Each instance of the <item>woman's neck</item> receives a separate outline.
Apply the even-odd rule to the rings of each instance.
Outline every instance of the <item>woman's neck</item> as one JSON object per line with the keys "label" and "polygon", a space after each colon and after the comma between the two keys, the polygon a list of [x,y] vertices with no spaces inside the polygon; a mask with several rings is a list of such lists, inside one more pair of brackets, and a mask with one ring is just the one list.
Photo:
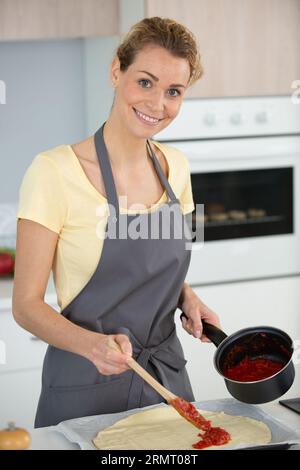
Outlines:
{"label": "woman's neck", "polygon": [[119,168],[122,167],[126,167],[144,165],[148,158],[147,156],[146,139],[136,138],[128,133],[126,128],[122,124],[121,120],[114,118],[113,114],[111,114],[105,124],[103,133],[104,139],[112,164],[117,164]]}

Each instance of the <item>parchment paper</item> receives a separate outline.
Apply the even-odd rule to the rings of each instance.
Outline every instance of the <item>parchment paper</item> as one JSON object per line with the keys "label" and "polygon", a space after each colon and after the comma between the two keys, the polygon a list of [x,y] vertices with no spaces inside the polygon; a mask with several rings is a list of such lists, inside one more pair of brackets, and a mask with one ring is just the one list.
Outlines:
{"label": "parchment paper", "polygon": [[[267,445],[268,449],[275,445],[282,444],[300,444],[300,433],[264,412],[259,406],[242,403],[234,399],[227,399],[198,402],[192,403],[199,409],[218,412],[222,411],[227,414],[232,415],[246,416],[263,422],[270,428],[272,435],[272,441]],[[120,413],[92,416],[74,419],[62,422],[56,428],[57,431],[62,433],[70,442],[78,444],[82,450],[97,450],[92,441],[98,432],[110,426],[116,422],[132,414],[136,413],[160,406],[169,406],[163,403],[161,404],[127,411]],[[227,447],[229,449],[251,448],[251,444]],[[256,444],[254,448],[259,448]],[[265,443],[262,447],[266,447]]]}

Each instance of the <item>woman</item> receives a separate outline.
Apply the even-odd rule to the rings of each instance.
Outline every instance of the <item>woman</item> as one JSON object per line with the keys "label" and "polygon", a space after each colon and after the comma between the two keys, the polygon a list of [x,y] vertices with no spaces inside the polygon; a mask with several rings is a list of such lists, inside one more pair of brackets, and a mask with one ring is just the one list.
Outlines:
{"label": "woman", "polygon": [[[183,214],[193,210],[190,176],[187,159],[178,151],[168,146],[148,141],[151,137],[169,125],[178,114],[186,89],[203,75],[194,37],[185,27],[172,20],[155,17],[142,20],[131,29],[120,45],[112,62],[110,75],[115,94],[113,106],[107,120],[94,135],[73,145],[60,145],[36,156],[26,173],[21,186],[18,217],[17,251],[13,303],[14,317],[20,325],[49,344],[43,365],[42,388],[35,423],[36,427],[54,425],[64,420],[89,415],[118,412],[161,402],[162,398],[127,367],[127,359],[133,354],[137,361],[170,390],[188,400],[194,399],[187,373],[182,349],[175,330],[174,313],[179,306],[189,318],[182,325],[191,334],[203,340],[201,318],[219,326],[218,316],[204,305],[184,280],[190,261],[190,251],[186,249],[186,236],[164,239],[160,233],[159,238],[142,238],[119,235],[125,219],[127,236],[129,224],[149,222],[151,215],[158,214],[174,229],[173,218],[163,216],[170,207],[184,223]],[[51,268],[53,272],[61,315],[43,301]],[[108,337],[119,343],[122,353],[109,348]],[[108,226],[118,228],[117,236],[106,236]]]}

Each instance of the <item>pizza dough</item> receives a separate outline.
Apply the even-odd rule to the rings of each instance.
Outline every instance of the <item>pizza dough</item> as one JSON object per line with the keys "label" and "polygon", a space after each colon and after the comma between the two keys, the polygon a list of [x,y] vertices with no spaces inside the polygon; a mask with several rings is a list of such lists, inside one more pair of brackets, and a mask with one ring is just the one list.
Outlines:
{"label": "pizza dough", "polygon": [[[198,435],[201,431],[185,420],[170,406],[159,407],[131,415],[119,421],[113,425],[100,432],[93,440],[94,445],[99,449],[104,450],[194,450],[192,446],[201,439]],[[211,412],[199,410],[204,417],[212,422],[212,427],[222,427],[231,434],[231,441],[225,445],[219,446],[212,446],[207,449],[222,449],[241,444],[252,445],[269,443],[271,440],[271,432],[267,425],[262,422],[246,417],[240,416],[228,415],[222,412]]]}

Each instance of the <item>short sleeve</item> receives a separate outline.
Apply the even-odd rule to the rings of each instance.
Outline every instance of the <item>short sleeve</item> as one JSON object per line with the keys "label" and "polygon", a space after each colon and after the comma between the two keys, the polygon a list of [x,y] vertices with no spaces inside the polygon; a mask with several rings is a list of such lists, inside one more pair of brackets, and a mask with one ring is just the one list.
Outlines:
{"label": "short sleeve", "polygon": [[19,192],[19,203],[17,217],[31,220],[44,226],[57,233],[60,233],[65,221],[67,210],[67,205],[65,195],[63,188],[63,182],[62,177],[56,164],[48,157],[42,154],[38,154],[27,169],[22,181]]}
{"label": "short sleeve", "polygon": [[192,190],[191,178],[190,169],[188,162],[187,163],[185,175],[185,179],[184,188],[182,193],[180,197],[180,202],[183,214],[187,214],[193,211],[195,207],[194,204]]}

